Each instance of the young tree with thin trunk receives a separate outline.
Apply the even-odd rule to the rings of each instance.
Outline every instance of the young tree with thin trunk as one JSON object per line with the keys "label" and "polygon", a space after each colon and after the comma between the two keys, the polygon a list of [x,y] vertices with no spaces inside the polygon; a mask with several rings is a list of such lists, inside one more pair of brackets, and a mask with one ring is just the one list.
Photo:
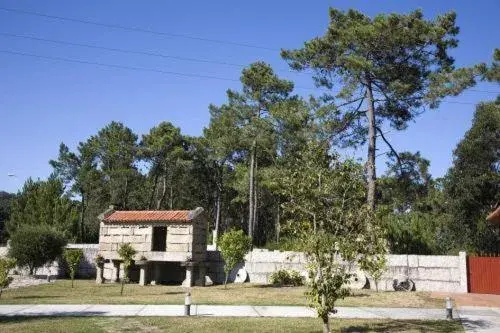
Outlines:
{"label": "young tree with thin trunk", "polygon": [[[369,207],[373,210],[375,206],[375,200],[377,137],[381,138],[393,153],[398,154],[384,135],[383,123],[388,122],[390,126],[396,130],[404,130],[408,123],[421,113],[424,107],[436,108],[441,98],[448,95],[457,95],[465,88],[474,84],[478,68],[454,69],[454,59],[448,54],[448,50],[457,46],[459,41],[455,38],[459,30],[455,23],[456,15],[452,12],[439,16],[433,20],[424,19],[423,13],[419,10],[406,14],[384,14],[371,17],[352,9],[346,12],[331,8],[329,12],[330,16],[330,23],[325,35],[305,42],[303,49],[282,51],[282,57],[287,60],[292,68],[298,70],[312,69],[316,85],[331,90],[321,98],[329,110],[325,115],[329,123],[333,142],[348,146],[357,146],[367,143],[368,152],[366,166],[367,190],[367,200]],[[339,92],[332,92],[339,82],[341,86]]]}
{"label": "young tree with thin trunk", "polygon": [[352,161],[341,161],[337,155],[329,153],[328,144],[314,140],[309,142],[300,155],[285,168],[281,169],[278,180],[282,195],[287,199],[283,204],[283,218],[286,229],[297,237],[302,245],[302,251],[306,254],[309,279],[307,293],[309,305],[314,308],[323,322],[323,332],[329,332],[329,314],[336,314],[335,303],[349,294],[349,283],[354,266],[367,267],[369,262],[373,262],[376,255],[385,255],[385,239],[381,227],[377,222],[373,213],[365,203],[365,191],[362,166]]}
{"label": "young tree with thin trunk", "polygon": [[128,243],[123,243],[118,250],[118,254],[123,264],[123,277],[121,280],[121,284],[120,295],[123,295],[124,285],[124,284],[129,282],[129,270],[133,262],[133,259],[137,252],[132,245]]}
{"label": "young tree with thin trunk", "polygon": [[71,281],[71,285],[72,289],[74,287],[74,283],[75,275],[78,270],[79,265],[82,257],[83,257],[83,253],[82,249],[65,249],[63,253],[64,260],[66,261],[69,270]]}
{"label": "young tree with thin trunk", "polygon": [[250,251],[251,245],[251,241],[250,237],[245,235],[242,230],[237,230],[233,229],[228,231],[222,235],[219,242],[219,246],[222,257],[224,261],[224,267],[225,277],[224,284],[225,290],[227,287],[227,283],[229,275],[236,265],[243,262],[245,255]]}

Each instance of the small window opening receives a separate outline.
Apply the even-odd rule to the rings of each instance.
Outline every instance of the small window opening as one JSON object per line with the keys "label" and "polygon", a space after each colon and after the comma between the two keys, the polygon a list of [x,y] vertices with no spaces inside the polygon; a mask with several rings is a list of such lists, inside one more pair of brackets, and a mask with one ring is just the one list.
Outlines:
{"label": "small window opening", "polygon": [[152,240],[153,238],[152,247],[152,251],[156,251],[165,252],[166,250],[167,227],[153,227],[153,235]]}

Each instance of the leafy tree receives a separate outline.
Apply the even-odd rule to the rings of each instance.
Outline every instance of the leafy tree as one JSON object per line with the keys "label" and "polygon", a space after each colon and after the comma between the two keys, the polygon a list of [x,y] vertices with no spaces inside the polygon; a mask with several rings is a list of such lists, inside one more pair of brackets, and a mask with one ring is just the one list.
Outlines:
{"label": "leafy tree", "polygon": [[224,260],[224,271],[226,276],[224,283],[226,289],[227,287],[227,282],[229,275],[232,270],[236,265],[244,260],[244,256],[250,251],[251,247],[251,241],[250,237],[245,235],[242,230],[231,229],[222,235],[220,239],[219,246],[221,254]]}
{"label": "leafy tree", "polygon": [[86,143],[100,170],[104,176],[104,183],[109,194],[110,203],[116,207],[124,210],[142,207],[144,206],[144,198],[141,191],[143,176],[138,172],[136,164],[138,151],[137,141],[138,137],[131,129],[118,122],[112,122],[97,133],[97,135],[91,137]]}
{"label": "leafy tree", "polygon": [[71,283],[72,289],[74,286],[74,281],[75,275],[78,269],[81,259],[83,255],[83,251],[80,249],[65,249],[63,253],[63,256],[68,266],[68,268],[70,272]]}
{"label": "leafy tree", "polygon": [[[143,136],[140,145],[142,158],[149,164],[149,170],[150,176],[153,180],[153,184],[149,198],[149,208],[161,209],[167,206],[173,210],[173,191],[179,190],[174,184],[174,180],[185,168],[186,161],[187,157],[185,140],[181,134],[180,129],[175,127],[170,122],[162,122],[157,126],[152,128],[148,134]],[[170,195],[169,205],[166,201],[168,192]]]}
{"label": "leafy tree", "polygon": [[8,221],[10,216],[12,203],[15,197],[15,194],[12,194],[4,191],[0,191],[0,243],[3,243],[5,240],[7,235],[6,234],[5,225],[7,221]]}
{"label": "leafy tree", "polygon": [[441,98],[447,95],[457,95],[465,88],[474,84],[474,76],[479,69],[453,69],[454,59],[448,54],[448,50],[457,46],[459,41],[455,38],[459,30],[455,23],[456,14],[452,12],[439,16],[434,20],[425,20],[420,10],[405,14],[376,15],[373,19],[353,9],[346,12],[331,8],[329,12],[330,16],[330,24],[324,36],[307,41],[302,49],[281,51],[282,57],[287,60],[292,68],[298,70],[313,69],[315,84],[331,90],[337,82],[341,82],[342,86],[340,92],[327,94],[321,99],[330,106],[329,112],[325,112],[325,119],[331,125],[333,141],[346,145],[360,145],[368,142],[368,153],[366,166],[367,182],[367,202],[373,210],[375,206],[375,186],[376,178],[375,165],[377,132],[388,145],[391,150],[395,152],[382,132],[382,125],[387,121],[395,130],[402,130],[419,114],[424,106],[437,107]]}
{"label": "leafy tree", "polygon": [[123,267],[124,273],[123,279],[121,281],[121,286],[120,295],[123,295],[124,284],[129,281],[129,269],[133,262],[133,258],[137,252],[134,248],[133,246],[128,243],[123,243],[118,250],[118,254],[120,257],[123,263]]}
{"label": "leafy tree", "polygon": [[311,141],[304,149],[303,153],[283,171],[279,178],[280,188],[286,200],[283,204],[285,224],[288,232],[301,240],[308,262],[309,281],[307,294],[310,306],[316,309],[318,315],[323,321],[324,332],[329,332],[329,313],[335,313],[334,307],[337,300],[349,295],[348,286],[352,267],[356,264],[366,268],[376,260],[375,255],[383,255],[385,251],[385,238],[382,230],[368,206],[365,204],[364,177],[361,166],[351,161],[342,161],[335,155],[329,154],[327,145],[323,142]]}
{"label": "leafy tree", "polygon": [[27,266],[29,269],[29,274],[33,275],[35,269],[51,263],[59,257],[60,257],[66,244],[66,240],[61,233],[47,225],[21,225],[15,232],[11,234],[11,239],[9,251],[9,256],[15,259],[19,266]]}
{"label": "leafy tree", "polygon": [[[102,184],[103,176],[97,169],[97,163],[90,145],[87,143],[80,142],[76,152],[71,152],[64,143],[60,143],[58,160],[49,160],[50,165],[54,168],[54,174],[69,188],[68,195],[79,197],[80,201],[79,222],[78,232],[76,236],[78,242],[92,241],[92,224],[87,221],[96,221],[96,215],[92,213],[92,207],[97,203],[106,203],[110,200],[103,196]],[[90,218],[87,218],[87,214],[90,209]],[[90,225],[87,231],[86,224]]]}
{"label": "leafy tree", "polygon": [[12,268],[16,267],[16,262],[14,259],[8,258],[0,258],[0,297],[2,297],[2,291],[7,288],[8,288],[10,284],[12,282],[12,278],[13,277],[9,276],[9,272]]}
{"label": "leafy tree", "polygon": [[449,227],[455,238],[454,250],[466,247],[468,251],[500,253],[500,237],[485,220],[487,215],[500,200],[500,104],[493,102],[488,103],[482,103],[477,106],[474,116],[472,126],[467,132],[454,151],[454,157],[453,164],[446,177],[445,188],[446,199],[452,219]]}
{"label": "leafy tree", "polygon": [[[255,230],[258,224],[258,209],[259,204],[258,195],[258,184],[256,183],[259,161],[265,160],[269,155],[276,153],[271,109],[275,104],[288,98],[293,88],[292,82],[280,79],[274,72],[270,66],[262,62],[256,62],[244,69],[240,79],[243,86],[241,94],[231,90],[227,91],[228,103],[218,107],[210,105],[211,119],[210,128],[206,131],[206,135],[213,144],[218,158],[223,161],[228,152],[233,159],[242,160],[246,159],[247,176],[246,181],[246,195],[242,193],[243,178],[236,179],[235,187],[241,193],[238,200],[248,202],[248,234],[253,241]],[[225,126],[227,129],[220,133],[218,139],[213,136],[215,128],[220,128]]]}
{"label": "leafy tree", "polygon": [[430,189],[433,185],[431,176],[429,172],[430,161],[422,157],[418,151],[415,155],[409,152],[401,152],[397,158],[394,154],[389,154],[389,160],[387,163],[387,170],[385,175],[377,180],[378,189],[377,194],[377,204],[387,206],[394,211],[403,212],[417,209],[418,202],[426,197]]}
{"label": "leafy tree", "polygon": [[48,226],[63,233],[66,238],[69,238],[76,234],[78,217],[76,208],[74,204],[64,193],[64,187],[61,181],[52,176],[46,181],[33,181],[31,178],[26,181],[22,189],[12,203],[11,215],[7,225],[8,232],[12,235],[16,233],[17,229],[25,225],[43,225]]}

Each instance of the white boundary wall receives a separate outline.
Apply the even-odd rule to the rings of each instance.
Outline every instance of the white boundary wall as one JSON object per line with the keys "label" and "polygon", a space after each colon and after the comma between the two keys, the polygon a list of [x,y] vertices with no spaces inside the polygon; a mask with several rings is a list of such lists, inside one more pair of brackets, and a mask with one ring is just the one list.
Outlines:
{"label": "white boundary wall", "polygon": [[[388,255],[388,268],[378,285],[380,290],[393,290],[393,279],[401,275],[407,275],[415,284],[415,290],[422,291],[467,292],[467,279],[466,256],[465,252],[461,252],[458,256],[396,255]],[[263,249],[255,249],[245,257],[245,261],[236,268],[244,268],[248,274],[249,281],[253,283],[269,283],[270,275],[275,271],[280,269],[295,270],[305,274],[306,268],[306,259],[303,253],[287,251],[271,251]],[[67,248],[82,248],[84,255],[79,270],[79,277],[95,277],[95,269],[94,260],[98,252],[98,244],[68,244]],[[207,253],[209,264],[207,273],[214,282],[220,283],[224,281],[223,261],[219,252],[209,248]],[[64,275],[65,269],[56,262],[50,268],[50,275]],[[36,275],[47,275],[47,268],[37,269]],[[0,257],[7,255],[7,247],[0,247]],[[373,280],[367,275],[370,288],[374,289],[375,285]],[[229,281],[234,280],[234,271]],[[25,274],[26,270],[18,270]]]}
{"label": "white boundary wall", "polygon": [[[398,255],[388,255],[388,267],[379,284],[379,290],[393,290],[393,280],[401,275],[408,276],[415,283],[415,290],[424,291],[467,292],[467,279],[466,256],[464,251],[457,256]],[[305,274],[306,270],[306,259],[303,253],[284,251],[271,251],[259,249],[255,249],[245,257],[245,262],[236,269],[243,268],[247,271],[250,282],[259,283],[269,283],[270,275],[275,271],[280,269],[295,270]],[[224,275],[223,268],[223,262],[218,251],[208,251],[208,257],[211,262],[208,273],[215,282],[223,282]],[[375,289],[374,281],[366,274],[371,289]]]}

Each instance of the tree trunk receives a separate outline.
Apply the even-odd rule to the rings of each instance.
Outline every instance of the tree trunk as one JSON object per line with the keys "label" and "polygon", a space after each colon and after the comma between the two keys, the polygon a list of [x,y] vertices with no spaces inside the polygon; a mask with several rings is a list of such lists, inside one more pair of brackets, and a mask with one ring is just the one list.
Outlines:
{"label": "tree trunk", "polygon": [[323,333],[330,333],[329,323],[329,319],[327,315],[326,318],[322,318],[323,324]]}
{"label": "tree trunk", "polygon": [[257,174],[258,162],[256,158],[255,162],[254,169],[254,187],[253,185],[254,190],[254,194],[253,215],[253,235],[256,235],[256,233],[258,225],[258,193],[256,175]]}
{"label": "tree trunk", "polygon": [[161,209],[162,204],[165,199],[166,193],[167,184],[166,183],[167,181],[166,168],[164,165],[163,172],[162,191],[161,195],[157,202],[156,208],[157,210]]}
{"label": "tree trunk", "polygon": [[152,190],[150,196],[148,204],[148,209],[153,209],[154,199],[155,193],[157,189],[158,177],[158,176],[156,173],[154,177],[154,182]]}
{"label": "tree trunk", "polygon": [[278,202],[277,212],[277,216],[275,229],[276,235],[276,242],[279,243],[280,237],[280,207]]}
{"label": "tree trunk", "polygon": [[83,244],[85,242],[84,237],[84,223],[85,205],[85,195],[83,191],[81,191],[82,201],[81,199],[80,215],[79,228],[80,236],[80,240]]}
{"label": "tree trunk", "polygon": [[367,178],[367,202],[370,209],[373,210],[375,209],[375,200],[376,178],[376,168],[375,164],[376,152],[376,130],[374,101],[370,78],[368,76],[366,79],[366,95],[368,106],[367,116],[368,120],[368,154],[366,166]]}
{"label": "tree trunk", "polygon": [[170,188],[170,192],[169,205],[171,211],[173,208],[173,187],[171,183]]}
{"label": "tree trunk", "polygon": [[227,283],[229,275],[229,272],[226,272],[225,276],[224,285],[224,289],[227,289]]}
{"label": "tree trunk", "polygon": [[216,213],[215,228],[215,232],[213,236],[213,243],[215,246],[216,249],[217,247],[217,242],[219,230],[220,216],[220,211],[221,197],[220,199],[221,194],[219,189],[217,190],[216,209]]}
{"label": "tree trunk", "polygon": [[255,151],[256,141],[254,140],[251,147],[250,156],[249,179],[249,206],[248,229],[248,234],[251,240],[252,245],[253,243],[253,221],[254,207],[253,209],[254,201],[254,173],[255,155]]}

